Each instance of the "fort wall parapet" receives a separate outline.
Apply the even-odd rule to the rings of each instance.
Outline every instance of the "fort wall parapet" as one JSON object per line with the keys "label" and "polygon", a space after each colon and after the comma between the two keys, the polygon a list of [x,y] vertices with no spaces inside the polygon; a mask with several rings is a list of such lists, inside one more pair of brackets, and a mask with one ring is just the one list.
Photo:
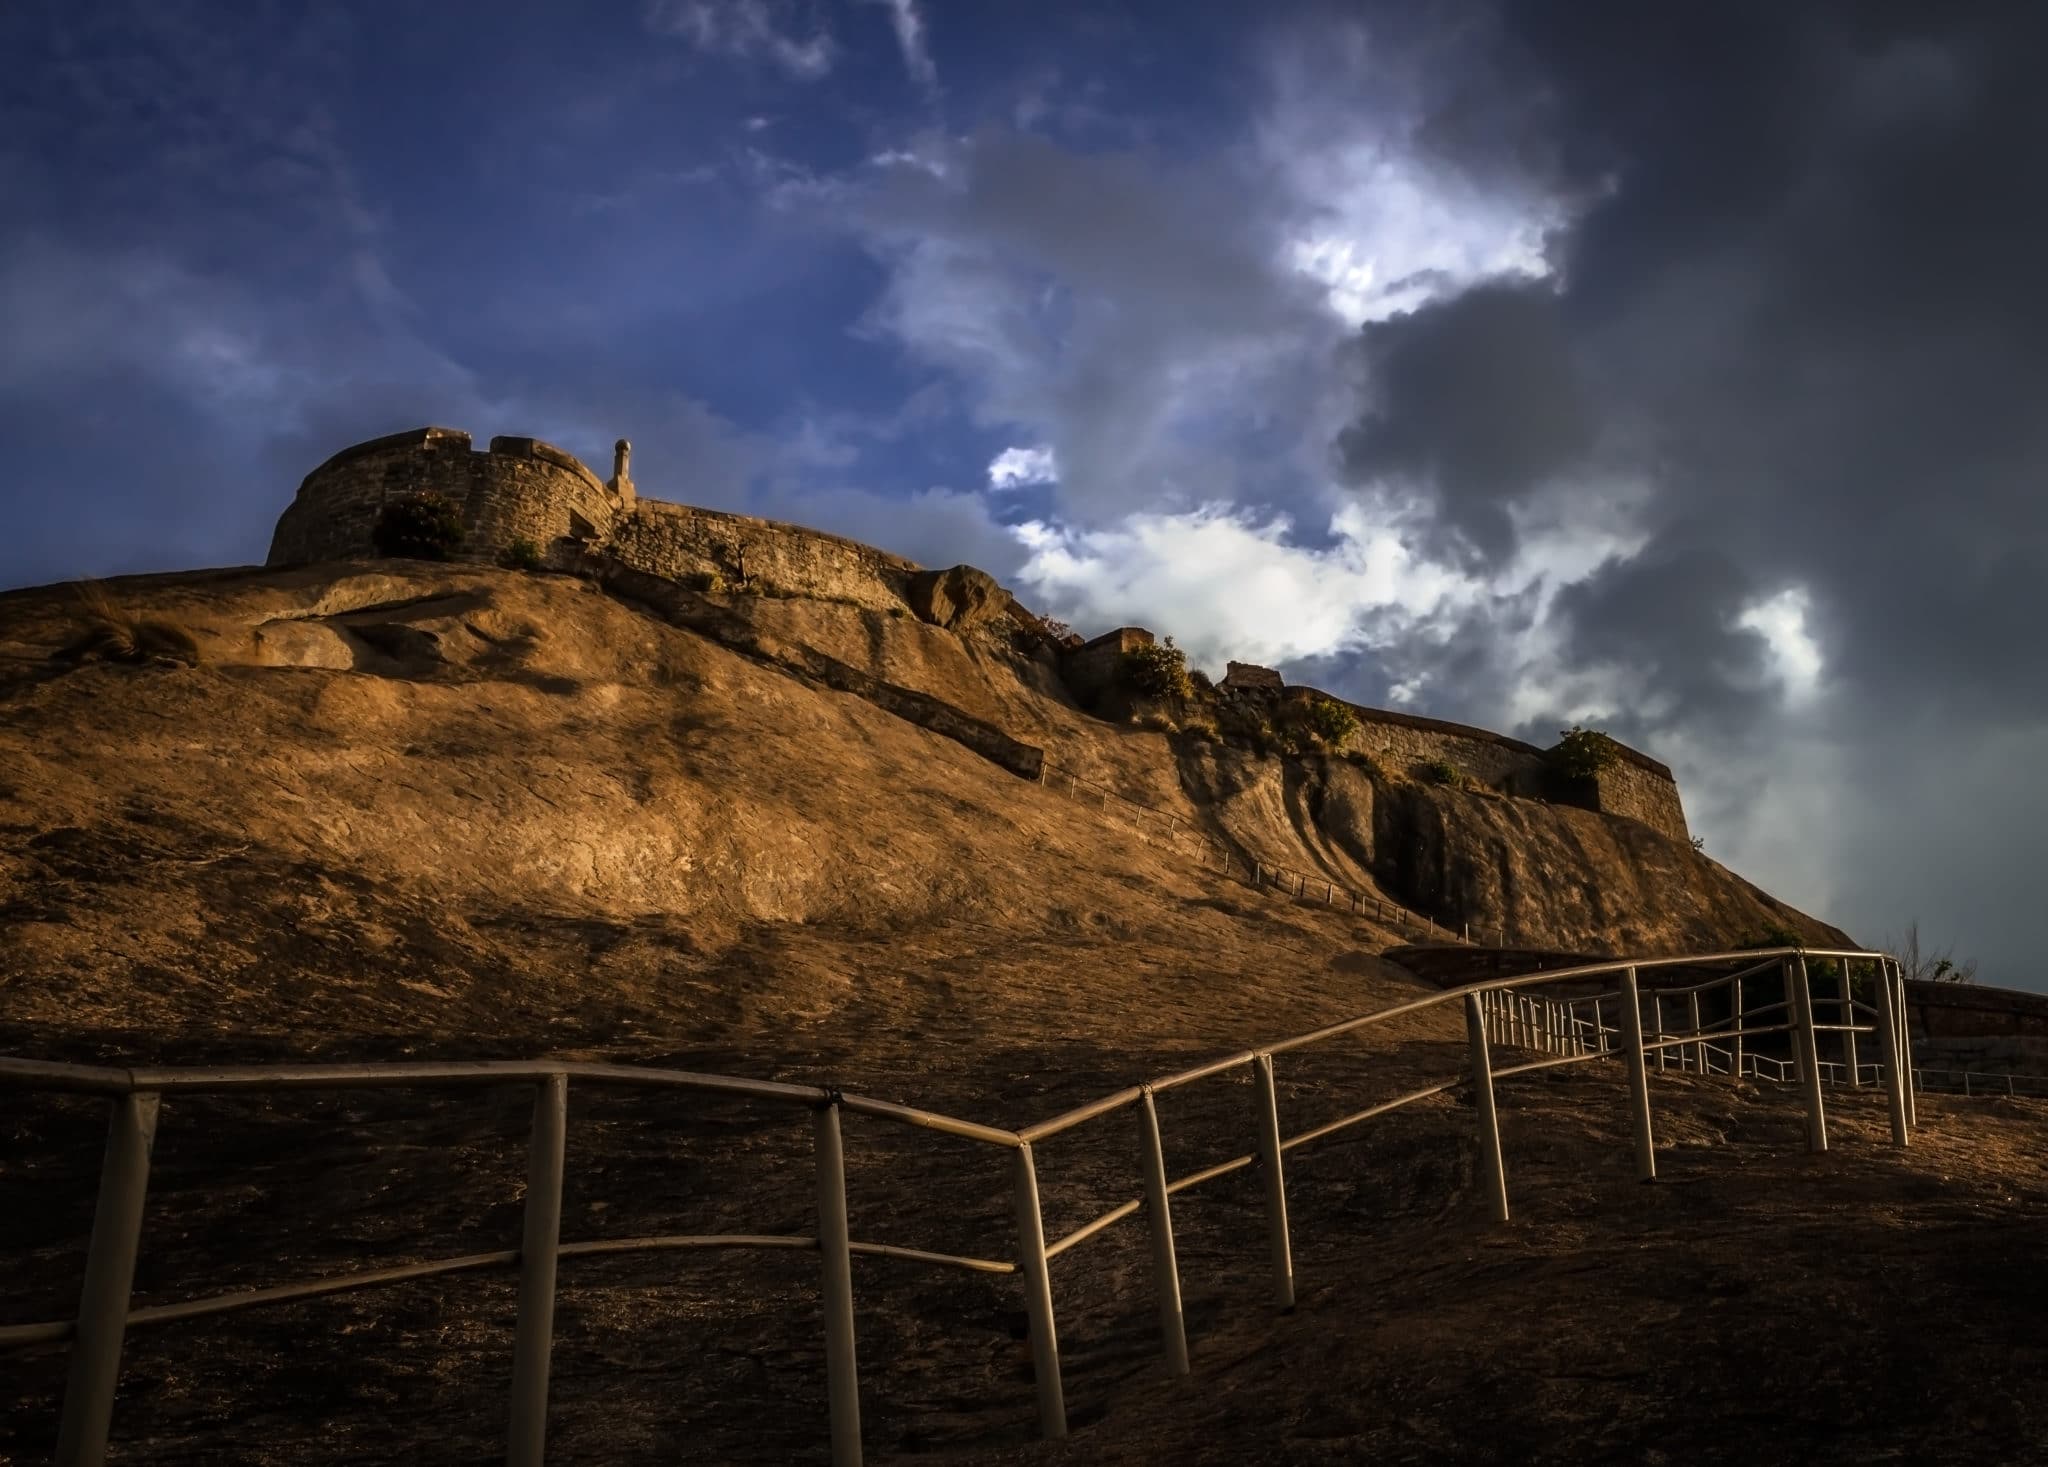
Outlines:
{"label": "fort wall parapet", "polygon": [[843,537],[755,517],[642,498],[635,513],[618,521],[607,549],[620,561],[636,569],[680,581],[711,578],[731,587],[767,587],[778,593],[837,600],[885,611],[904,607],[909,580],[921,569],[916,563]]}

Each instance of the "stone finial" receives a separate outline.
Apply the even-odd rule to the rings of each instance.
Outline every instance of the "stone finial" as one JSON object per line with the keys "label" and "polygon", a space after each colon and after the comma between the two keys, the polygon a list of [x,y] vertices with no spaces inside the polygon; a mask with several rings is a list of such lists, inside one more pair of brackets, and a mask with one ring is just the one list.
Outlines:
{"label": "stone finial", "polygon": [[628,510],[633,507],[635,493],[629,471],[631,446],[629,440],[622,437],[616,441],[614,452],[614,468],[610,487],[621,499]]}

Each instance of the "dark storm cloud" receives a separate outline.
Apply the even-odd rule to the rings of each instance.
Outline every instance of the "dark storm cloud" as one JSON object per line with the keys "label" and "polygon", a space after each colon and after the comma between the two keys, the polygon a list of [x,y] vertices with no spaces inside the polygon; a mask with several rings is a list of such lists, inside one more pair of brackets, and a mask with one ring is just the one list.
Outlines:
{"label": "dark storm cloud", "polygon": [[1593,444],[1595,425],[1591,406],[1585,399],[1551,289],[1538,285],[1482,285],[1427,311],[1395,318],[1367,332],[1364,346],[1375,399],[1367,417],[1343,434],[1339,450],[1348,472],[1359,477],[1387,477],[1430,485],[1435,490],[1442,520],[1488,559],[1497,561],[1513,551],[1514,534],[1505,508],[1520,494],[1580,460]]}
{"label": "dark storm cloud", "polygon": [[[2039,986],[2028,931],[2048,736],[2048,174],[2048,92],[2039,81],[2048,10],[2016,4],[1574,4],[1507,4],[1462,33],[1486,43],[1425,83],[1437,106],[1420,136],[1440,164],[1480,186],[1539,191],[1566,203],[1572,222],[1551,241],[1557,293],[1497,291],[1445,301],[1362,333],[1372,388],[1338,453],[1351,472],[1422,483],[1436,519],[1498,563],[1512,554],[1507,508],[1531,506],[1577,476],[1592,494],[1624,482],[1646,497],[1620,510],[1640,547],[1561,593],[1551,610],[1559,711],[1588,683],[1605,689],[1615,731],[1653,750],[1672,742],[1695,753],[1687,806],[1709,830],[1733,832],[1795,890],[1809,872],[1860,936],[1875,941],[1916,913],[1986,959],[1988,980]],[[1788,589],[1801,592],[1823,670],[1815,698],[1789,700],[1743,611]],[[1436,692],[1445,706],[1485,702],[1484,686]],[[1557,724],[1538,716],[1522,732],[1541,737]]]}
{"label": "dark storm cloud", "polygon": [[1424,478],[1443,518],[1497,558],[1507,550],[1505,506],[1529,500],[1603,429],[1598,466],[1648,479],[1647,546],[1637,564],[1614,564],[1577,592],[1564,621],[1574,659],[1620,661],[1691,709],[1761,717],[1744,636],[1716,631],[1744,587],[1759,595],[1803,584],[1831,674],[1853,698],[1907,681],[1989,717],[2028,718],[2045,709],[2041,625],[2048,608],[2048,418],[2038,407],[2048,386],[2048,173],[2038,162],[2048,103],[2037,74],[2048,14],[2035,6],[1571,4],[1507,6],[1478,89],[1452,78],[1426,138],[1444,161],[1476,177],[1530,174],[1557,197],[1593,200],[1555,243],[1559,294],[1496,289],[1451,300],[1363,333],[1377,396],[1340,446],[1352,470]]}

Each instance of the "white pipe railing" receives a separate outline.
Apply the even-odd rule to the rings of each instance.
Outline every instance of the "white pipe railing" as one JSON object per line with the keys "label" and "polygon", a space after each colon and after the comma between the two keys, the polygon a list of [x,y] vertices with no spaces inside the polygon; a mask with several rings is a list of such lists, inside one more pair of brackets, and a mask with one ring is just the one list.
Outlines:
{"label": "white pipe railing", "polygon": [[[1189,1369],[1169,1198],[1246,1167],[1260,1170],[1275,1303],[1286,1307],[1296,1294],[1282,1157],[1288,1152],[1402,1107],[1470,1086],[1489,1213],[1504,1222],[1509,1204],[1494,1092],[1496,1080],[1620,1055],[1627,1071],[1638,1176],[1653,1178],[1656,1166],[1647,1073],[1651,1054],[1706,1073],[1805,1078],[1810,1147],[1826,1148],[1820,1082],[1834,1075],[1854,1080],[1866,1068],[1891,1097],[1893,1145],[1906,1146],[1913,1124],[1913,1080],[1945,1073],[1912,1069],[1897,961],[1879,952],[1786,949],[1610,961],[1464,984],[1129,1087],[1016,1131],[822,1087],[655,1068],[560,1060],[119,1069],[0,1057],[0,1089],[104,1094],[110,1098],[110,1131],[77,1315],[69,1320],[0,1326],[0,1347],[71,1340],[57,1461],[65,1467],[103,1462],[126,1329],[444,1274],[517,1266],[519,1275],[507,1460],[538,1465],[544,1456],[554,1294],[559,1261],[598,1254],[693,1248],[801,1249],[820,1253],[832,1461],[850,1467],[862,1459],[851,1258],[879,1256],[977,1272],[1018,1275],[1024,1290],[1039,1427],[1050,1438],[1067,1431],[1050,1265],[1060,1256],[1142,1210],[1148,1221],[1163,1352],[1174,1374]],[[164,1095],[378,1087],[472,1087],[532,1084],[535,1101],[521,1247],[138,1308],[130,1297],[159,1105]],[[565,1116],[571,1084],[676,1089],[812,1109],[818,1213],[816,1236],[743,1234],[559,1240]],[[840,1114],[849,1111],[1010,1150],[1017,1251],[1013,1259],[989,1259],[852,1239],[847,1216]],[[1282,1124],[1273,1067],[1278,1056],[1450,1002],[1463,1006],[1470,1071],[1287,1137]],[[1140,1113],[1139,1194],[1047,1243],[1034,1146],[1130,1104]],[[1254,1077],[1254,1146],[1246,1153],[1178,1179],[1169,1177],[1154,1098],[1160,1093],[1243,1068]],[[1675,992],[1691,995],[1684,1035],[1646,1034],[1638,972],[1679,965],[1756,962],[1764,963]],[[1869,1025],[1856,1025],[1853,998],[1840,1025],[1814,1025],[1806,957],[1872,965],[1879,999]],[[1868,1066],[1817,1059],[1816,1033],[1877,1033],[1884,1062]],[[1787,977],[1788,1002],[1745,1009],[1740,980],[1774,965]],[[1741,1049],[1744,1036],[1792,1034],[1805,1065]],[[1615,988],[1565,1001],[1526,989],[1611,977]],[[1700,1022],[1698,994],[1724,988],[1732,995],[1728,1020],[1709,1029]],[[1536,1049],[1544,1059],[1498,1065],[1493,1047]],[[1751,1020],[1791,1007],[1784,1022],[1756,1025]],[[1616,1003],[1620,1024],[1607,1024],[1602,1009]]]}

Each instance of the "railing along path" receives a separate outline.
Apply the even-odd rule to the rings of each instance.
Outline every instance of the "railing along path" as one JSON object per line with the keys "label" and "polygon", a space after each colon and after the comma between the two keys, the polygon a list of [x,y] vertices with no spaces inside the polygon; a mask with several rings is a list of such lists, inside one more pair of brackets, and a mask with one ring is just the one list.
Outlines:
{"label": "railing along path", "polygon": [[[514,1267],[519,1274],[506,1459],[519,1467],[543,1461],[557,1265],[561,1259],[624,1252],[726,1248],[793,1249],[819,1253],[832,1462],[847,1467],[862,1459],[851,1260],[876,1255],[938,1267],[1019,1276],[1027,1313],[1038,1422],[1047,1438],[1067,1432],[1050,1264],[1131,1215],[1146,1215],[1163,1357],[1176,1375],[1190,1368],[1171,1213],[1173,1196],[1244,1168],[1260,1171],[1273,1299],[1284,1308],[1295,1300],[1284,1168],[1285,1154],[1397,1109],[1467,1087],[1473,1095],[1481,1175],[1491,1217],[1507,1220],[1508,1198],[1494,1089],[1495,1080],[1615,1057],[1626,1067],[1636,1174],[1647,1181],[1657,1173],[1648,1080],[1651,1067],[1795,1081],[1803,1091],[1809,1149],[1828,1148],[1822,1086],[1830,1071],[1854,1085],[1867,1073],[1886,1090],[1894,1145],[1907,1145],[1916,1110],[1899,964],[1883,953],[1787,948],[1647,960],[1617,960],[1478,982],[1438,992],[1131,1086],[1016,1130],[828,1088],[655,1068],[558,1060],[170,1068],[114,1068],[0,1058],[0,1088],[107,1095],[111,1121],[78,1309],[73,1319],[0,1326],[0,1348],[70,1341],[57,1459],[65,1467],[104,1461],[126,1330],[445,1274]],[[519,1247],[135,1308],[130,1296],[160,1105],[166,1095],[398,1087],[533,1086],[535,1099]],[[678,1090],[812,1110],[818,1220],[815,1235],[668,1235],[562,1242],[560,1235],[569,1085]],[[852,1238],[847,1208],[840,1117],[846,1111],[1010,1151],[1014,1237],[1007,1257],[977,1258]],[[1283,1130],[1274,1078],[1277,1057],[1446,1003],[1464,1008],[1468,1071],[1289,1136]],[[1059,1238],[1047,1240],[1037,1178],[1036,1147],[1125,1108],[1137,1113],[1136,1194]],[[1155,1099],[1163,1092],[1248,1069],[1257,1095],[1255,1122],[1244,1154],[1175,1179],[1169,1176]],[[1640,993],[1639,970],[1705,964],[1739,965],[1735,971],[1687,988]],[[1818,1024],[1807,958],[1838,963],[1837,1023]],[[1759,1008],[1744,1005],[1743,981],[1776,970],[1786,998]],[[1791,1060],[1756,1054],[1744,1041],[1779,1033],[1792,1037]],[[1539,990],[1598,980],[1615,986],[1568,1000]],[[1494,1045],[1537,1051],[1541,1058],[1497,1066]],[[1701,998],[1725,993],[1725,1017],[1703,1025]],[[1874,1004],[1854,997],[1851,967],[1867,967]],[[1840,1064],[1819,1057],[1820,1034],[1840,1034]],[[1882,1060],[1859,1063],[1857,1038],[1875,1034]],[[1677,1032],[1666,1029],[1666,1003],[1681,1005]]]}

